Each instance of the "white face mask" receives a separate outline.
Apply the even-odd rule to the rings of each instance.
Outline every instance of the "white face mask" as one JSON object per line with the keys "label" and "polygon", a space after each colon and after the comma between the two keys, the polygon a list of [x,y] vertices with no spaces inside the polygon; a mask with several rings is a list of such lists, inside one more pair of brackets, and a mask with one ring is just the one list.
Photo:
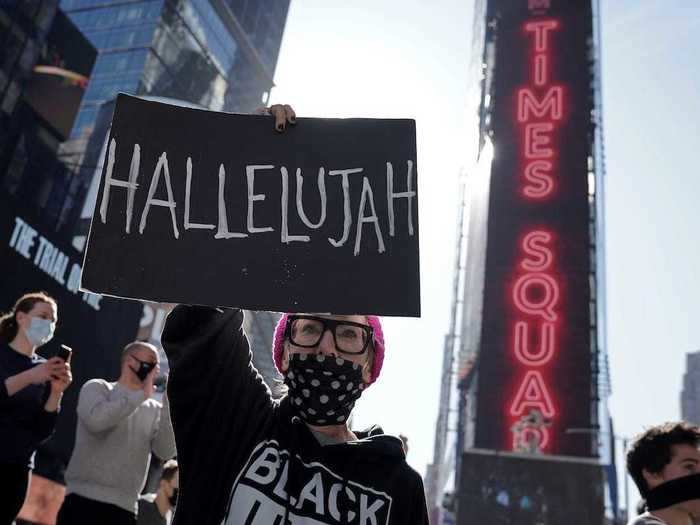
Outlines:
{"label": "white face mask", "polygon": [[53,336],[56,324],[49,320],[36,317],[32,317],[29,328],[25,330],[25,334],[29,342],[34,346],[40,346],[45,344],[51,340]]}

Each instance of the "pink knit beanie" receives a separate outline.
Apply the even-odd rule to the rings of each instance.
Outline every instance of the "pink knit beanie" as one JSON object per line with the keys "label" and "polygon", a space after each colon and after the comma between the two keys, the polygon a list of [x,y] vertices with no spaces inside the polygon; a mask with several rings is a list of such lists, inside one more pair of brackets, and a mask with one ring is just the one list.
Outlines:
{"label": "pink knit beanie", "polygon": [[[383,363],[385,350],[383,332],[380,320],[378,316],[366,315],[368,323],[372,328],[373,332],[374,360],[371,375],[370,384],[374,383],[379,376]],[[283,346],[287,321],[290,314],[283,314],[279,320],[275,329],[272,352],[273,352],[273,361],[278,371],[282,374],[282,366]]]}

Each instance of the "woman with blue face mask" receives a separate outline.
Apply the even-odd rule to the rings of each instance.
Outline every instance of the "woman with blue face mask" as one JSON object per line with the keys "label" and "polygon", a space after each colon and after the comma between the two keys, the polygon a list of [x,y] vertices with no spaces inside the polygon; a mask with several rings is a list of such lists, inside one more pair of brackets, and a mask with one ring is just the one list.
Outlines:
{"label": "woman with blue face mask", "polygon": [[33,457],[38,445],[50,437],[54,430],[62,395],[71,382],[70,364],[57,357],[47,360],[35,354],[37,349],[52,339],[57,319],[57,306],[55,300],[44,293],[31,293],[20,297],[10,312],[0,317],[0,488],[0,525],[11,524],[21,508],[25,498],[33,462]]}

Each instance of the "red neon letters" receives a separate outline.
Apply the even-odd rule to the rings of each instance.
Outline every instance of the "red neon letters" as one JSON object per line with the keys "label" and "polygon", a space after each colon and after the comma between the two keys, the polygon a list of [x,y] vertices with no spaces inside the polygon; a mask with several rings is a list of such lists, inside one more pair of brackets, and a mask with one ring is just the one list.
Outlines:
{"label": "red neon letters", "polygon": [[555,129],[555,123],[563,119],[564,99],[564,88],[559,85],[550,85],[551,43],[550,32],[559,28],[557,20],[542,20],[524,24],[526,33],[534,37],[534,41],[532,61],[533,65],[533,86],[520,89],[517,95],[517,114],[518,122],[524,125],[524,160],[523,173],[526,182],[522,190],[524,196],[531,199],[543,199],[550,196],[556,188],[552,171],[554,166],[550,159],[554,156],[552,133]]}
{"label": "red neon letters", "polygon": [[526,88],[519,90],[518,95],[518,122],[527,122],[530,118],[530,113],[533,113],[535,117],[544,118],[549,114],[549,118],[553,120],[558,120],[562,119],[563,90],[561,86],[552,86],[542,98],[542,100],[538,100],[536,95],[532,89]]}
{"label": "red neon letters", "polygon": [[525,24],[525,30],[528,32],[535,32],[535,51],[537,54],[549,52],[549,43],[548,32],[554,29],[557,29],[559,25],[557,20],[547,19],[549,20],[542,20],[530,22]]}
{"label": "red neon letters", "polygon": [[[512,326],[512,353],[518,365],[515,393],[508,406],[513,432],[513,446],[514,450],[544,452],[551,443],[548,426],[556,423],[557,412],[551,389],[549,367],[559,351],[560,309],[560,285],[553,271],[556,260],[555,235],[540,228],[532,228],[526,231],[520,242],[521,257],[517,266],[517,275],[512,284],[511,295],[516,314]],[[524,30],[532,44],[532,74],[531,85],[518,89],[516,119],[523,129],[522,170],[523,176],[520,194],[526,199],[544,203],[553,196],[556,189],[556,130],[565,112],[564,87],[551,82],[551,64],[552,32],[559,28],[558,20],[546,19],[525,23]]]}
{"label": "red neon letters", "polygon": [[[542,230],[533,230],[525,235],[520,243],[525,256],[518,266],[527,272],[521,275],[515,282],[512,289],[513,302],[518,313],[527,315],[524,320],[519,317],[514,324],[513,350],[517,361],[526,369],[510,408],[511,416],[518,417],[528,414],[530,410],[537,410],[548,419],[555,415],[553,404],[546,382],[540,369],[550,362],[556,353],[558,340],[557,335],[558,307],[560,291],[558,282],[548,271],[553,266],[554,255],[550,245],[553,241],[553,234]],[[536,331],[538,344],[532,345],[533,337],[530,330]]]}
{"label": "red neon letters", "polygon": [[548,390],[541,374],[539,371],[530,370],[525,375],[513,403],[511,410],[511,414],[517,416],[522,415],[533,409],[538,411],[546,417],[553,417],[555,413]]}

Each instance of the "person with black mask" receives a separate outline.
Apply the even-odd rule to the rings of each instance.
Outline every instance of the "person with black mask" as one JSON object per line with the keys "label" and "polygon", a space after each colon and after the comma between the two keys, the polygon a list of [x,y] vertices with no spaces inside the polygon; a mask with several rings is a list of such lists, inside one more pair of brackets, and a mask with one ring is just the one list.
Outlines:
{"label": "person with black mask", "polygon": [[137,521],[137,525],[166,525],[171,523],[174,510],[177,503],[179,488],[179,482],[178,465],[176,460],[169,460],[163,465],[157,492],[153,494],[142,494],[139,498],[138,505],[139,505]]}
{"label": "person with black mask", "polygon": [[428,524],[422,478],[406,463],[402,440],[385,434],[376,426],[364,431],[353,430],[347,425],[356,400],[380,375],[385,349],[380,320],[376,316],[353,315],[283,315],[274,334],[273,360],[285,379],[288,393],[279,400],[273,400],[269,390],[252,364],[250,348],[242,326],[244,314],[240,309],[221,309],[180,305],[169,314],[161,339],[170,362],[171,376],[168,389],[181,469],[181,493],[174,524],[199,523],[233,525],[296,523],[305,525],[357,523],[369,525]]}
{"label": "person with black mask", "polygon": [[96,378],[86,382],[80,392],[77,409],[78,417],[74,450],[65,474],[67,496],[57,518],[57,525],[72,525],[98,522],[102,525],[136,524],[137,500],[145,484],[152,451],[163,461],[176,456],[174,436],[170,420],[167,398],[161,403],[154,398],[154,380],[158,373],[158,351],[152,344],[137,341],[129,344],[122,351],[120,377],[115,383]]}
{"label": "person with black mask", "polygon": [[[422,478],[406,462],[401,439],[387,435],[377,426],[364,431],[352,430],[348,423],[356,400],[380,375],[386,351],[380,318],[370,315],[284,314],[274,331],[273,359],[287,386],[287,394],[276,401],[253,365],[248,341],[243,329],[243,310],[179,305],[168,315],[161,340],[171,368],[168,392],[177,442],[181,489],[174,524],[179,525],[198,523],[209,525],[336,525],[352,523],[363,525],[427,525],[428,521]],[[290,106],[275,105],[269,109],[279,133],[296,120]]]}
{"label": "person with black mask", "polygon": [[700,427],[684,422],[669,422],[648,429],[634,439],[627,453],[627,469],[645,500],[647,511],[629,521],[629,525],[694,525],[700,517]]}
{"label": "person with black mask", "polygon": [[10,312],[0,317],[0,525],[12,523],[23,505],[28,488],[35,450],[40,444],[51,436],[54,430],[63,393],[71,383],[72,379],[69,363],[58,357],[47,360],[37,354],[37,349],[52,339],[57,321],[57,305],[54,299],[44,293],[29,293],[19,298]]}

